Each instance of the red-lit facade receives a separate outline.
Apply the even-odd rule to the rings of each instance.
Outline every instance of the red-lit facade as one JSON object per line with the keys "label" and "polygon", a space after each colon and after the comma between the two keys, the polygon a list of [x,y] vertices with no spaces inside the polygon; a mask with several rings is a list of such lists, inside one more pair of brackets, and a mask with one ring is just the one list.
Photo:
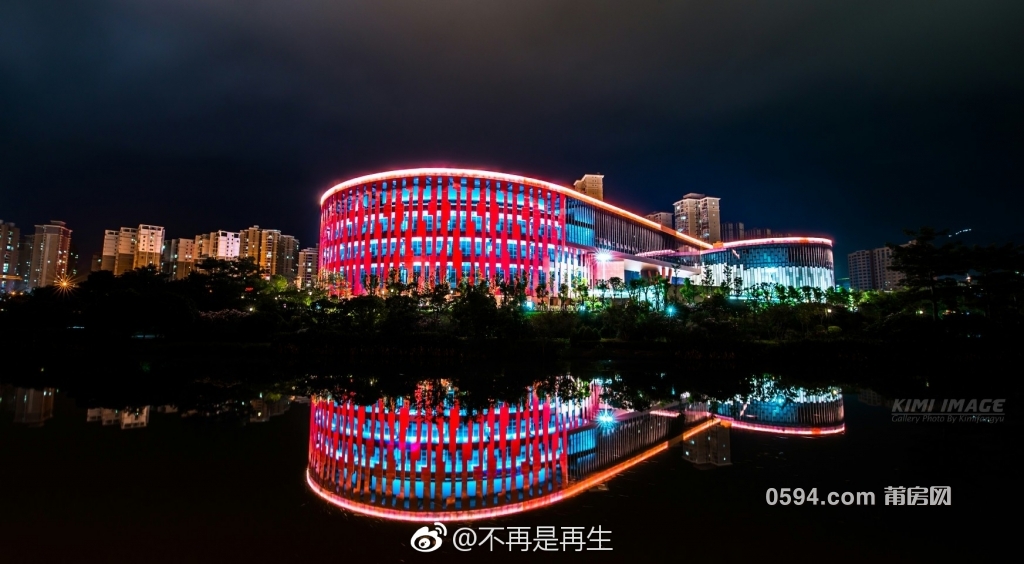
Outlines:
{"label": "red-lit facade", "polygon": [[341,276],[356,294],[363,293],[369,276],[384,278],[394,270],[404,282],[449,281],[525,277],[531,290],[542,283],[553,287],[579,279],[593,280],[594,256],[599,249],[631,255],[649,251],[674,249],[688,245],[703,249],[709,245],[565,187],[525,177],[463,169],[414,169],[370,175],[345,182],[328,190],[321,199],[321,274]]}
{"label": "red-lit facade", "polygon": [[308,471],[308,483],[321,496],[350,510],[373,515],[396,518],[419,513],[458,512],[468,515],[496,515],[504,511],[519,511],[563,490],[568,483],[569,455],[593,449],[592,434],[578,432],[591,427],[599,407],[599,393],[595,387],[589,400],[582,402],[565,402],[531,396],[519,405],[500,403],[483,410],[466,410],[454,402],[430,409],[401,398],[364,406],[343,398],[315,397],[311,404]]}

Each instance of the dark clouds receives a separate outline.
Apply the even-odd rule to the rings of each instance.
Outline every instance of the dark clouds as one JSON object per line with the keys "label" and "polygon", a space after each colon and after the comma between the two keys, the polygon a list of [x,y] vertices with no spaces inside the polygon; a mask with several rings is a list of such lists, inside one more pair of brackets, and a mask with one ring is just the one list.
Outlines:
{"label": "dark clouds", "polygon": [[840,253],[897,239],[901,228],[929,224],[954,227],[1013,226],[1020,204],[1024,79],[1021,2],[654,2],[532,0],[328,1],[181,0],[56,2],[9,0],[0,7],[0,218],[25,224],[59,218],[68,221],[84,251],[97,249],[103,229],[144,222],[164,224],[172,237],[257,223],[287,230],[311,244],[316,232],[318,194],[335,180],[382,169],[432,164],[489,168],[568,183],[586,172],[605,173],[607,198],[642,213],[667,206],[688,190],[722,196],[723,218],[755,225],[833,235]]}

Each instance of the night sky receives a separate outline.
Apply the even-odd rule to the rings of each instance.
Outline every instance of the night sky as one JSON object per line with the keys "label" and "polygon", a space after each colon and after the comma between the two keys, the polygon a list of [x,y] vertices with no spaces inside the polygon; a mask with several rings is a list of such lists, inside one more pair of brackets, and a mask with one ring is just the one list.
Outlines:
{"label": "night sky", "polygon": [[316,244],[320,193],[336,182],[365,173],[416,166],[458,166],[516,173],[568,185],[585,173],[604,173],[606,200],[642,214],[668,208],[691,190],[721,197],[723,221],[836,238],[837,271],[846,273],[846,252],[905,240],[901,228],[922,226],[986,229],[998,235],[1023,232],[1018,219],[1024,200],[1024,1],[754,1],[412,0],[220,0],[76,1],[6,0],[0,4],[0,218],[26,226],[56,218],[67,221],[84,260],[101,247],[103,229],[147,223],[166,226],[168,238],[257,224],[295,234],[304,246]]}

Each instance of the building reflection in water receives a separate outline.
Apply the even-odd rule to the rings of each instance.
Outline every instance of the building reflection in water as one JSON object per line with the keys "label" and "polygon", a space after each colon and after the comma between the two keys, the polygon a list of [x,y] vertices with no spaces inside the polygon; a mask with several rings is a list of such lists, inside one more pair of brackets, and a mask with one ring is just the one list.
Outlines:
{"label": "building reflection in water", "polygon": [[13,412],[13,423],[36,427],[42,426],[45,422],[53,417],[54,407],[54,396],[57,391],[53,388],[34,389],[30,388],[18,388],[7,386],[3,391],[1,402],[5,412]]}
{"label": "building reflection in water", "polygon": [[124,409],[96,408],[87,409],[87,422],[100,422],[102,426],[106,426],[119,425],[122,430],[127,429],[143,428],[148,426],[151,406],[143,406],[141,407],[128,407]]}
{"label": "building reflection in water", "polygon": [[726,422],[737,429],[780,434],[815,435],[839,434],[845,432],[843,395],[839,388],[831,387],[812,389],[782,386],[778,378],[770,375],[750,379],[751,391],[747,394],[723,400],[705,397],[687,404],[686,409],[688,419],[711,416]]}
{"label": "building reflection in water", "polygon": [[700,468],[713,468],[732,464],[730,427],[722,422],[696,434],[683,443],[684,458]]}
{"label": "building reflection in water", "polygon": [[883,407],[892,408],[893,400],[882,395],[870,389],[863,389],[858,392],[857,397],[860,402],[872,407]]}
{"label": "building reflection in water", "polygon": [[266,397],[261,393],[259,398],[254,399],[250,401],[252,412],[249,421],[254,423],[259,422],[267,422],[272,417],[280,415],[286,412],[290,408],[291,400],[289,397]]}
{"label": "building reflection in water", "polygon": [[[123,430],[144,428],[148,427],[152,412],[166,415],[177,414],[181,417],[200,416],[207,418],[236,418],[253,423],[269,421],[273,417],[286,413],[293,403],[310,404],[310,398],[305,396],[270,393],[258,393],[259,397],[247,401],[237,397],[212,403],[187,406],[182,410],[176,405],[168,404],[156,406],[149,405],[120,407],[94,407],[86,409],[86,423],[104,426],[117,426]],[[54,399],[58,391],[53,388],[23,388],[10,385],[0,385],[0,411],[14,423],[34,427],[42,426],[44,422],[54,417]]]}

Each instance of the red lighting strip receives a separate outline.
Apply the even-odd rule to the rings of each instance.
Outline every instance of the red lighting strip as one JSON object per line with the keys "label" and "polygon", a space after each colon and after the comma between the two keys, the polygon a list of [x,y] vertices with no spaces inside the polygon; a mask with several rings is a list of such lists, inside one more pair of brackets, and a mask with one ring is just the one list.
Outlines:
{"label": "red lighting strip", "polygon": [[[314,493],[332,504],[355,513],[392,520],[415,522],[454,521],[467,521],[494,518],[518,513],[547,506],[574,496],[597,485],[667,449],[670,443],[679,439],[665,441],[632,458],[582,480],[566,488],[543,497],[498,507],[474,510],[417,512],[382,508],[355,503],[324,490],[314,482],[308,468],[306,473],[307,483]],[[695,434],[701,432],[719,422],[712,419],[684,432],[680,439],[686,440]]]}
{"label": "red lighting strip", "polygon": [[727,417],[719,416],[715,416],[720,418],[724,423],[736,429],[777,434],[813,436],[839,434],[846,432],[844,423],[837,426],[827,427],[786,427],[737,421]]}
{"label": "red lighting strip", "polygon": [[770,238],[743,240],[723,243],[721,247],[729,248],[770,244],[790,244],[794,243],[807,244],[824,244],[832,246],[832,240],[824,238],[806,237],[781,237],[779,238]]}

